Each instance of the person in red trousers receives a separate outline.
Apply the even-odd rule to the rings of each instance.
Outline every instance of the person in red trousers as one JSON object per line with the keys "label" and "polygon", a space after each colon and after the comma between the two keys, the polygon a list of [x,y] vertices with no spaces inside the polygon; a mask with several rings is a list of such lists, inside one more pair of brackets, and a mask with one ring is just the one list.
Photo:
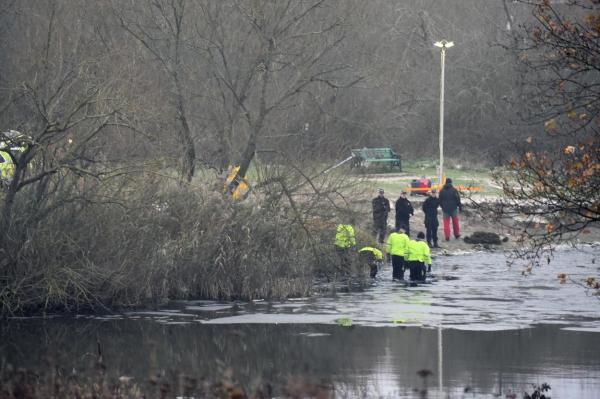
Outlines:
{"label": "person in red trousers", "polygon": [[448,178],[443,188],[439,193],[439,200],[443,215],[443,219],[445,240],[449,242],[450,236],[450,219],[452,219],[453,232],[456,239],[460,238],[460,228],[458,215],[459,211],[462,212],[462,206],[459,192],[453,187],[451,178]]}

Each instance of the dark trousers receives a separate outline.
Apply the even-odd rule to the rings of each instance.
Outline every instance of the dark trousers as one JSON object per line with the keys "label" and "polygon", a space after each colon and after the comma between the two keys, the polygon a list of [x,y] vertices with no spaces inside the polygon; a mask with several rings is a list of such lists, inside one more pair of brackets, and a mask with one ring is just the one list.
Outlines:
{"label": "dark trousers", "polygon": [[360,258],[363,263],[369,266],[370,270],[370,276],[371,278],[375,278],[377,274],[378,270],[378,263],[379,263],[375,258],[372,252],[366,251],[364,251],[359,253]]}
{"label": "dark trousers", "polygon": [[425,223],[426,231],[426,238],[427,242],[430,247],[439,245],[438,244],[438,231],[439,223],[437,220],[431,221],[427,221],[426,219]]}
{"label": "dark trousers", "polygon": [[397,229],[400,228],[404,229],[408,237],[409,235],[410,237],[410,229],[409,218],[403,218],[401,219],[397,218],[396,221],[396,227]]}
{"label": "dark trousers", "polygon": [[376,238],[379,243],[384,243],[385,241],[386,236],[387,232],[387,221],[381,220],[374,220],[374,223],[373,232]]}
{"label": "dark trousers", "polygon": [[392,274],[393,279],[404,279],[405,263],[404,258],[403,256],[395,255],[391,255],[392,260],[393,274],[393,276]]}
{"label": "dark trousers", "polygon": [[377,262],[374,262],[369,264],[370,268],[370,278],[375,278],[377,274],[378,271],[378,267]]}
{"label": "dark trousers", "polygon": [[415,261],[410,261],[409,260],[408,265],[410,269],[410,280],[413,281],[424,281],[426,276],[426,267],[424,263],[423,262]]}

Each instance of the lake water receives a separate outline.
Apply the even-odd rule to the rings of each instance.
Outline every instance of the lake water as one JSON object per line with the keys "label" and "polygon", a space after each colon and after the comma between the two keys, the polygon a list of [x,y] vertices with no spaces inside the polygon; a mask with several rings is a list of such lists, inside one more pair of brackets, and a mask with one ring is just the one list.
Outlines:
{"label": "lake water", "polygon": [[48,359],[63,368],[83,372],[90,369],[97,342],[101,343],[105,362],[110,373],[132,376],[142,383],[155,374],[182,373],[212,381],[225,377],[249,391],[264,382],[272,383],[274,397],[301,381],[326,388],[335,397],[412,397],[490,398],[532,390],[532,384],[549,383],[551,398],[600,398],[600,300],[575,283],[558,284],[557,273],[567,273],[574,282],[600,274],[600,247],[587,247],[581,251],[565,250],[559,252],[552,263],[532,270],[532,274],[522,275],[522,267],[508,267],[502,253],[480,253],[442,257],[434,260],[434,273],[440,278],[436,282],[415,287],[406,287],[391,281],[391,269],[386,265],[373,285],[359,292],[327,294],[282,302],[231,302],[195,301],[175,302],[161,310],[132,312],[121,315],[12,319],[1,325],[0,357],[7,363],[30,368],[42,368]]}

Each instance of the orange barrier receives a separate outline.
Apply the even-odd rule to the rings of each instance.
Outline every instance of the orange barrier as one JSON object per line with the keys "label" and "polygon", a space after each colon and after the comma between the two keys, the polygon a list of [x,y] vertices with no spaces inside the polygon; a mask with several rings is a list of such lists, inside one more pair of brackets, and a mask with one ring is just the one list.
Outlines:
{"label": "orange barrier", "polygon": [[[430,187],[422,187],[416,188],[408,187],[403,190],[407,192],[422,193],[427,193],[434,189],[435,189],[439,192],[443,186],[438,185],[434,185]],[[459,185],[457,186],[453,186],[459,191],[483,191],[482,187],[469,186]]]}

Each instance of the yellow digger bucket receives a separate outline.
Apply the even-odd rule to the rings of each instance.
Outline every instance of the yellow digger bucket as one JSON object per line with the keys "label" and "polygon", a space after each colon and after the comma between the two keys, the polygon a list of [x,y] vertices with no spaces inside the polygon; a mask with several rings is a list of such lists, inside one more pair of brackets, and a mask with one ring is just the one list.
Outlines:
{"label": "yellow digger bucket", "polygon": [[[239,165],[237,166],[230,166],[228,170],[228,174],[225,180],[224,187],[224,192],[230,192],[234,200],[242,200],[246,198],[250,191],[250,185],[248,181],[245,177],[240,177],[238,174],[240,167]],[[237,185],[232,185],[236,180]]]}

